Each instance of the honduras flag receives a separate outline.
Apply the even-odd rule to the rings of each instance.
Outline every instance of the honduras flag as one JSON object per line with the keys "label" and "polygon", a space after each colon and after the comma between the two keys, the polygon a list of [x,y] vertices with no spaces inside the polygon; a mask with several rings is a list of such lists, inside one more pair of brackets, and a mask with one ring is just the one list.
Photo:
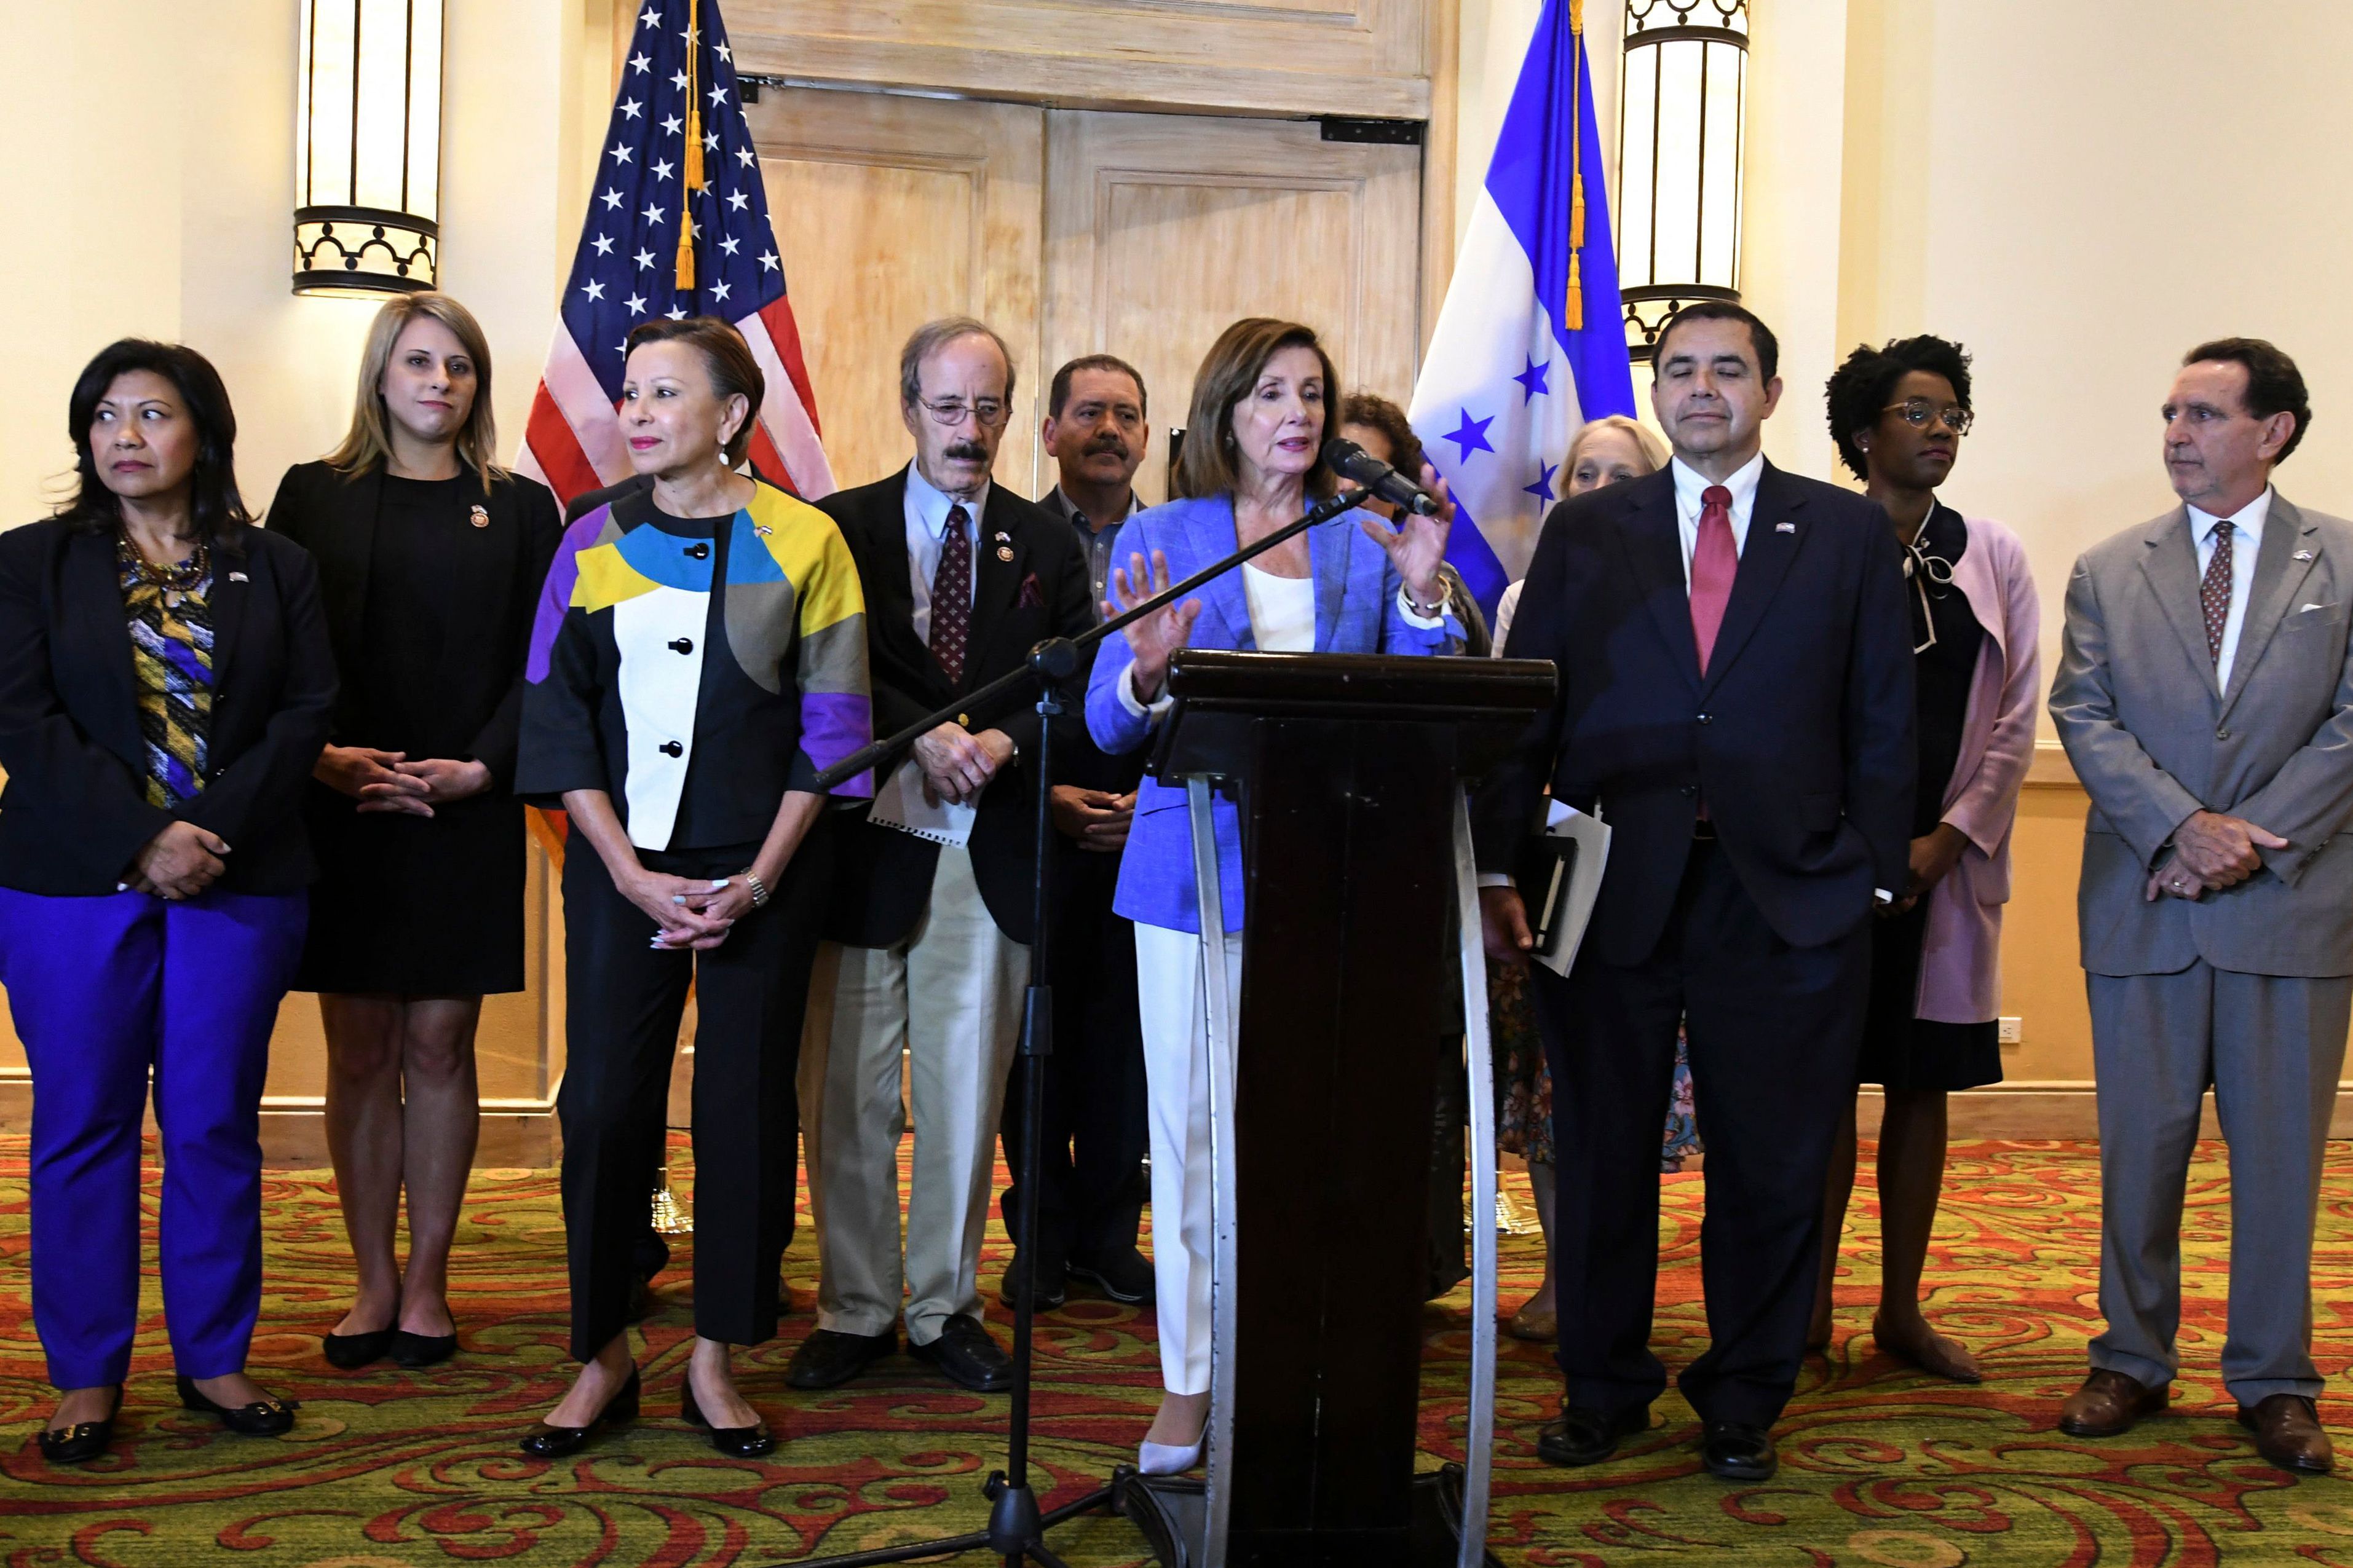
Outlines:
{"label": "honduras flag", "polygon": [[1409,419],[1458,507],[1447,556],[1490,616],[1505,585],[1524,574],[1544,514],[1566,488],[1560,468],[1570,442],[1588,419],[1635,408],[1579,0],[1546,0],[1520,72],[1412,400]]}

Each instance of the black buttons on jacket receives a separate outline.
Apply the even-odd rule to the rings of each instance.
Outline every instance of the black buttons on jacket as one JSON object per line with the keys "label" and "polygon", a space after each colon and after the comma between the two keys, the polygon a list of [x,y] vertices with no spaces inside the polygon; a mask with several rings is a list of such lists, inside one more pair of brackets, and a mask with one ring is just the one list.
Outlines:
{"label": "black buttons on jacket", "polygon": [[667,646],[673,651],[681,655],[691,655],[695,646],[691,638],[680,637],[671,640]]}
{"label": "black buttons on jacket", "polygon": [[2216,732],[2216,740],[2221,741],[2228,741],[2231,737],[2231,731],[2226,728],[2219,728]]}
{"label": "black buttons on jacket", "polygon": [[682,755],[683,746],[680,742],[672,741],[661,744],[658,749],[663,753],[673,758]]}
{"label": "black buttons on jacket", "polygon": [[1696,714],[1696,721],[1699,724],[1705,725],[1712,723],[1712,715],[1704,711]]}
{"label": "black buttons on jacket", "polygon": [[708,558],[712,552],[712,546],[707,542],[699,542],[685,548],[685,554],[689,557],[699,561]]}

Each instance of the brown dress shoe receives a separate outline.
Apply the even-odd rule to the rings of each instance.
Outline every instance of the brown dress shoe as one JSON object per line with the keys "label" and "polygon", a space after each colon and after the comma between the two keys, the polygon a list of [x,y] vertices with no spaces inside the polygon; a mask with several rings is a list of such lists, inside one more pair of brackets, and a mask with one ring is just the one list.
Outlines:
{"label": "brown dress shoe", "polygon": [[2097,1368],[2090,1373],[2082,1387],[2064,1403],[2059,1422],[2060,1430],[2078,1437],[2103,1438],[2125,1434],[2143,1417],[2164,1411],[2169,1400],[2169,1384],[2148,1388],[2124,1373]]}
{"label": "brown dress shoe", "polygon": [[2266,1461],[2284,1470],[2314,1474],[2327,1473],[2334,1468],[2331,1441],[2318,1422],[2313,1399],[2283,1392],[2267,1396],[2253,1406],[2239,1408],[2238,1422],[2254,1434],[2257,1449]]}

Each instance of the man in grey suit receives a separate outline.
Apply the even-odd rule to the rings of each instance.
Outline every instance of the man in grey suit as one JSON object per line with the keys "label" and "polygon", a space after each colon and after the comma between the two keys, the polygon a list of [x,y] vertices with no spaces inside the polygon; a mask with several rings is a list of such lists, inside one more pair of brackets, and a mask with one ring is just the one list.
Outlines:
{"label": "man in grey suit", "polygon": [[2165,1405],[2178,1363],[2180,1213],[2203,1091],[2211,1085],[2230,1153],[2232,1245],[2224,1380],[2265,1459],[2291,1471],[2327,1471],[2333,1456],[2314,1406],[2323,1383],[2309,1355],[2309,1262],[2320,1169],[2353,1004],[2353,677],[2347,634],[2353,611],[2353,523],[2296,508],[2270,486],[2271,470],[2295,449],[2311,418],[2304,382],[2289,356],[2260,340],[2225,339],[2190,351],[2165,406],[2164,461],[2182,507],[2095,545],[2076,563],[2066,597],[2065,645],[2049,708],[2090,800],[2079,900],[2081,939],[2093,1023],[2103,1171],[2102,1333],[2090,1346],[2091,1375],[2063,1408],[2061,1428],[2080,1436],[2116,1436]]}

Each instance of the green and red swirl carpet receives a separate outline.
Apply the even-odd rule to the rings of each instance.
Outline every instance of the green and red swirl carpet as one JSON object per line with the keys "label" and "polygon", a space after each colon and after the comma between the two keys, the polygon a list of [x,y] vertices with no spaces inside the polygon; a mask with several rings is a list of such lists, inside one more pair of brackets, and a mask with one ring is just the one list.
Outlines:
{"label": "green and red swirl carpet", "polygon": [[[173,1406],[168,1352],[152,1275],[120,1445],[106,1462],[66,1473],[48,1469],[31,1441],[49,1398],[27,1302],[24,1143],[0,1149],[0,1568],[207,1563],[266,1568],[503,1564],[517,1568],[697,1568],[776,1563],[979,1528],[979,1480],[1001,1463],[1005,1401],[967,1395],[902,1359],[829,1395],[788,1394],[780,1373],[809,1319],[803,1311],[744,1370],[744,1384],[786,1440],[765,1461],[724,1461],[675,1418],[691,1328],[683,1269],[666,1276],[642,1352],[648,1417],[636,1428],[558,1465],[525,1460],[513,1442],[565,1381],[562,1236],[552,1172],[480,1173],[468,1205],[454,1274],[464,1352],[430,1373],[333,1373],[316,1349],[346,1289],[340,1223],[325,1172],[276,1173],[268,1181],[268,1293],[253,1366],[266,1385],[303,1401],[299,1426],[283,1439],[237,1439]],[[2095,1318],[2098,1199],[2096,1154],[2089,1145],[1984,1143],[1956,1148],[1932,1269],[1934,1321],[1978,1350],[1991,1377],[1978,1389],[1936,1383],[1874,1354],[1867,1327],[1878,1256],[1867,1161],[1840,1288],[1839,1342],[1811,1365],[1781,1431],[1782,1473],[1771,1485],[1730,1489],[1700,1471],[1689,1411],[1672,1394],[1657,1407],[1662,1423],[1609,1465],[1572,1474],[1536,1462],[1531,1442],[1558,1388],[1543,1350],[1504,1340],[1492,1543],[1506,1563],[1537,1565],[1650,1563],[2162,1565],[2284,1562],[2353,1568],[2353,1491],[2342,1479],[2296,1481],[2259,1461],[2218,1381],[2228,1237],[2225,1151],[2201,1148],[2184,1230],[2189,1287],[2175,1412],[2109,1444],[2070,1440],[2052,1427],[2059,1402],[2079,1382]],[[1151,1313],[1076,1295],[1042,1327],[1037,1457],[1048,1504],[1083,1493],[1132,1454],[1155,1402],[1159,1376]],[[2336,1380],[2353,1352],[2353,1151],[2335,1145],[2322,1208],[2315,1329],[2322,1369]],[[1704,1338],[1697,1251],[1704,1175],[1667,1178],[1657,1344],[1672,1365],[1687,1361]],[[1461,1456],[1468,1291],[1429,1315],[1424,1444],[1430,1463]],[[1053,1544],[1072,1564],[1140,1564],[1145,1550],[1130,1525],[1107,1516],[1064,1526]],[[1505,1240],[1505,1301],[1515,1302],[1537,1276],[1533,1237]],[[814,1254],[806,1223],[786,1266],[804,1308],[813,1289]],[[984,1281],[991,1287],[1008,1250],[994,1226]]]}

